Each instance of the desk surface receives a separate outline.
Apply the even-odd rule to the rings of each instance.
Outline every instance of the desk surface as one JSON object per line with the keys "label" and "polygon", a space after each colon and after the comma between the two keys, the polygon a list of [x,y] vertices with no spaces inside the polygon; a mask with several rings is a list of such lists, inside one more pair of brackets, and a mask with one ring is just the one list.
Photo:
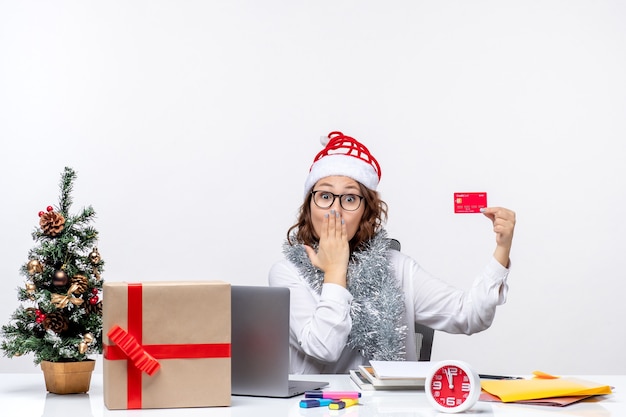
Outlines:
{"label": "desk surface", "polygon": [[[109,410],[104,406],[102,374],[93,374],[89,394],[60,395],[46,393],[42,373],[20,374],[0,373],[0,415],[10,417],[63,417],[70,416],[91,417],[109,416],[122,417],[157,416],[278,417],[288,416],[301,417],[343,416],[356,417],[384,416],[393,417],[409,417],[446,416],[450,414],[438,413],[430,407],[423,391],[364,391],[359,405],[342,410],[330,410],[326,407],[310,409],[299,409],[299,401],[303,396],[286,399],[276,399],[232,396],[232,407],[183,409],[137,410]],[[581,378],[613,386],[614,394],[591,399],[562,408],[481,402],[463,415],[513,417],[552,417],[556,416],[581,417],[626,417],[626,396],[622,390],[626,385],[626,375],[600,375],[596,376],[581,376]],[[329,389],[342,390],[356,390],[346,375],[309,375],[298,378],[330,381]]]}

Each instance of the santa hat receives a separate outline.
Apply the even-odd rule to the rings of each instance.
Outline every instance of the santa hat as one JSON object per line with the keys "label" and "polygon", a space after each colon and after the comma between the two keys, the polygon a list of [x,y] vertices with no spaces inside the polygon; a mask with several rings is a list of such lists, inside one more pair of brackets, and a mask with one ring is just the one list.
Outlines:
{"label": "santa hat", "polygon": [[328,134],[327,138],[322,136],[321,141],[325,148],[320,152],[315,157],[308,176],[305,182],[304,191],[305,198],[314,185],[321,179],[330,176],[345,176],[355,180],[372,190],[376,190],[381,177],[381,170],[379,164],[366,147],[355,139],[351,137],[343,135],[343,133],[335,131]]}

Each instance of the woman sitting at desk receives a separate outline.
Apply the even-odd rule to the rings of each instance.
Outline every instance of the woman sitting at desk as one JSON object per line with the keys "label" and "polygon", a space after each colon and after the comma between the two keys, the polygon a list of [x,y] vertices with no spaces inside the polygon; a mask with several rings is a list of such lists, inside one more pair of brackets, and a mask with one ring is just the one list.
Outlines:
{"label": "woman sitting at desk", "polygon": [[452,333],[472,334],[487,329],[493,321],[496,307],[506,301],[509,258],[515,223],[515,213],[505,208],[491,207],[483,209],[483,214],[491,220],[496,237],[495,253],[468,291],[463,291],[431,276],[411,257],[390,248],[383,225],[387,215],[387,206],[376,190],[382,172],[377,161],[360,142],[339,132],[332,132],[325,148],[315,158],[305,182],[304,197],[297,223],[288,230],[284,249],[285,259],[272,266],[269,275],[269,285],[288,287],[291,292],[290,337],[290,372],[295,374],[344,373],[372,360],[417,360],[414,323],[421,323],[432,328]]}

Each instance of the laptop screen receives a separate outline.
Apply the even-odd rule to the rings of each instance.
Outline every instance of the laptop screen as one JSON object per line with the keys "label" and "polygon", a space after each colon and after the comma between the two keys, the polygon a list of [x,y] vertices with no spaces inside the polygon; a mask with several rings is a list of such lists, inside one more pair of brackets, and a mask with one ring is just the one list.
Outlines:
{"label": "laptop screen", "polygon": [[231,365],[232,373],[232,394],[239,395],[277,397],[287,397],[297,395],[327,385],[327,382],[313,381],[294,381],[289,379],[289,333],[290,293],[289,288],[253,286],[240,286],[232,285],[231,289],[232,349]]}
{"label": "laptop screen", "polygon": [[231,286],[232,352],[232,394],[251,395],[273,395],[278,392],[287,390],[289,373],[289,292],[287,288],[251,286]]}

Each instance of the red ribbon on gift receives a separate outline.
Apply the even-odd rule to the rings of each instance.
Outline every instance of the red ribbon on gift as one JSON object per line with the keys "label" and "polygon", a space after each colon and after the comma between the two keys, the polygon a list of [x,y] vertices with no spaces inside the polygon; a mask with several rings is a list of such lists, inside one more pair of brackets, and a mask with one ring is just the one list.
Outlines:
{"label": "red ribbon on gift", "polygon": [[117,325],[114,325],[108,334],[109,339],[115,343],[123,353],[132,363],[135,367],[151,376],[160,368],[160,363],[140,345],[134,337]]}
{"label": "red ribbon on gift", "polygon": [[231,357],[231,343],[215,344],[188,344],[142,345],[142,314],[143,310],[142,301],[142,283],[130,283],[128,287],[128,332],[116,325],[111,328],[108,335],[115,345],[103,345],[103,357],[108,360],[128,360],[130,365],[127,370],[127,409],[142,409],[142,371],[151,376],[161,367],[157,359],[223,358]]}

